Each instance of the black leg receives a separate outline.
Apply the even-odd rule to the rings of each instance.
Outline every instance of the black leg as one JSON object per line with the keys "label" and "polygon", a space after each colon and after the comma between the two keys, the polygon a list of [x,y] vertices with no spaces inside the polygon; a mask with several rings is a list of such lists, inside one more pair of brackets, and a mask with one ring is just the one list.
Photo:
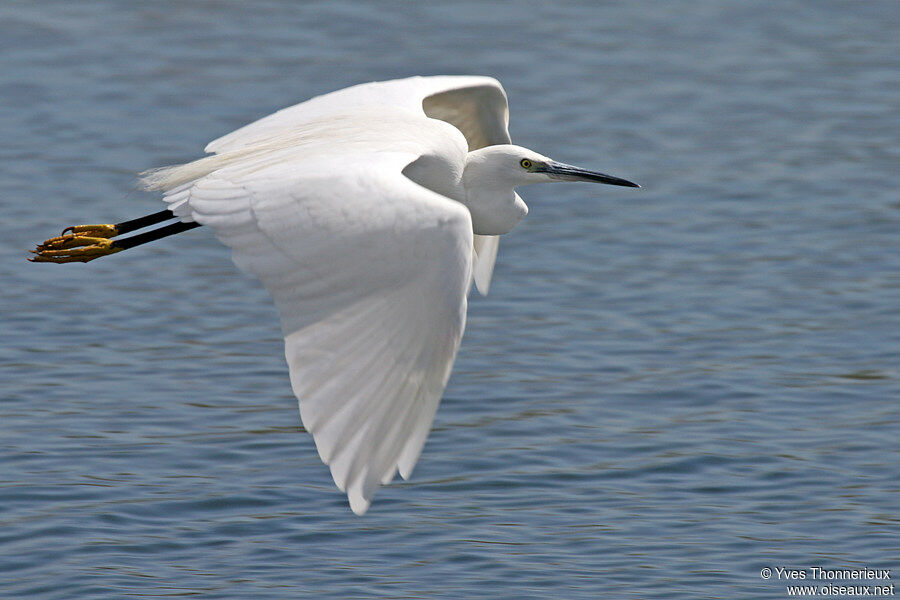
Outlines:
{"label": "black leg", "polygon": [[120,223],[115,225],[118,234],[124,234],[175,218],[175,215],[167,209],[162,211]]}
{"label": "black leg", "polygon": [[[139,234],[122,239],[117,239],[112,242],[112,247],[121,250],[129,249],[152,241],[173,235],[201,226],[200,223],[192,222],[178,222],[172,224]],[[137,219],[131,223],[141,220]]]}
{"label": "black leg", "polygon": [[111,238],[175,218],[171,211],[164,210],[146,216],[116,224],[79,225],[66,228],[61,236],[49,239],[32,251],[35,256],[30,259],[34,262],[52,262],[56,263],[75,262],[87,262],[91,260],[198,227],[199,223],[189,223],[177,222],[152,230],[122,239],[113,240]]}

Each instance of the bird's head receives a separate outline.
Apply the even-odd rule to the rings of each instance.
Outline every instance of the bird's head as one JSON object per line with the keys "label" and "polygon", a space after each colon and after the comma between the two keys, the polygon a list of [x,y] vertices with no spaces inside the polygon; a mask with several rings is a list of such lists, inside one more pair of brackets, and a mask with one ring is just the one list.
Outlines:
{"label": "bird's head", "polygon": [[505,233],[512,229],[527,213],[527,207],[518,195],[514,194],[514,188],[523,185],[564,181],[581,181],[629,187],[641,187],[634,183],[620,178],[558,162],[526,148],[514,145],[494,145],[473,151],[468,154],[463,179],[467,194],[467,205],[471,212],[475,233],[493,235]]}

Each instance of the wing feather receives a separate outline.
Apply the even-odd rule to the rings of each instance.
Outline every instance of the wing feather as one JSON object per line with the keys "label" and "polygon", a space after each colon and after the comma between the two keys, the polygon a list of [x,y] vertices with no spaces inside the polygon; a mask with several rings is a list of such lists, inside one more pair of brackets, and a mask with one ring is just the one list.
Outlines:
{"label": "wing feather", "polygon": [[474,235],[474,242],[475,260],[473,272],[473,276],[475,284],[478,290],[482,295],[486,296],[489,290],[499,246],[499,236]]}
{"label": "wing feather", "polygon": [[415,184],[400,173],[403,167],[416,157],[400,153],[342,157],[338,163],[326,157],[254,170],[251,176],[228,167],[211,173],[190,185],[173,189],[165,198],[190,218],[211,227],[222,242],[231,247],[235,264],[261,280],[274,298],[280,312],[292,388],[298,398],[302,422],[314,438],[320,457],[329,465],[336,484],[347,493],[354,513],[365,513],[378,486],[389,481],[397,471],[408,478],[425,441],[457,351],[465,323],[466,293],[471,280],[473,239],[469,212],[461,205]]}

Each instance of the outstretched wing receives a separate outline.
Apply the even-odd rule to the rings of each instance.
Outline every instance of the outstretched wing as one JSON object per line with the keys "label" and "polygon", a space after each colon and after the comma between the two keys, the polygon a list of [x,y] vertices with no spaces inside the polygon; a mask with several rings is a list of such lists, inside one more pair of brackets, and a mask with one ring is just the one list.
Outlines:
{"label": "outstretched wing", "polygon": [[[206,146],[206,152],[221,153],[264,142],[311,121],[341,112],[387,106],[408,110],[450,123],[459,129],[466,138],[470,151],[491,145],[511,143],[508,127],[509,114],[506,92],[495,78],[476,76],[431,76],[367,83],[329,93],[281,110],[215,140]],[[498,250],[499,237],[475,235],[475,285],[483,295],[487,294]]]}
{"label": "outstretched wing", "polygon": [[462,336],[466,311],[466,295],[471,276],[473,239],[470,215],[464,206],[415,184],[400,173],[416,155],[395,153],[309,158],[248,172],[227,167],[166,195],[168,203],[189,207],[192,219],[212,228],[219,239],[232,248],[235,264],[261,280],[275,299],[281,316],[292,387],[298,398],[303,425],[312,434],[322,460],[329,465],[336,484],[348,494],[351,507],[358,515],[366,511],[378,486],[389,482],[397,472],[408,479],[424,444]]}

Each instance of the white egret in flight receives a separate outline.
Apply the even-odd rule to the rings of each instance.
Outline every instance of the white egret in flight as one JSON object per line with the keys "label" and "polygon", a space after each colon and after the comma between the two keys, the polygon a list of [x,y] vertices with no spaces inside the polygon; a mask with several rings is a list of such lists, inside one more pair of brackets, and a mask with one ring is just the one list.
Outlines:
{"label": "white egret in flight", "polygon": [[[481,294],[488,291],[501,234],[507,233],[528,213],[515,187],[557,181],[583,181],[638,187],[630,181],[560,163],[510,142],[506,93],[495,78],[467,76],[437,76],[368,83],[320,96],[274,113],[207,144],[208,156],[189,163],[145,172],[142,181],[148,189],[161,191],[168,209],[124,223],[74,226],[37,247],[33,262],[85,262],[204,224],[230,249],[236,265],[261,281],[274,298],[280,313],[292,388],[298,400],[302,422],[355,514],[365,513],[379,485],[389,484],[397,472],[408,479],[425,442],[463,334],[469,290],[473,281]],[[172,219],[172,224],[124,238],[116,237]]]}

